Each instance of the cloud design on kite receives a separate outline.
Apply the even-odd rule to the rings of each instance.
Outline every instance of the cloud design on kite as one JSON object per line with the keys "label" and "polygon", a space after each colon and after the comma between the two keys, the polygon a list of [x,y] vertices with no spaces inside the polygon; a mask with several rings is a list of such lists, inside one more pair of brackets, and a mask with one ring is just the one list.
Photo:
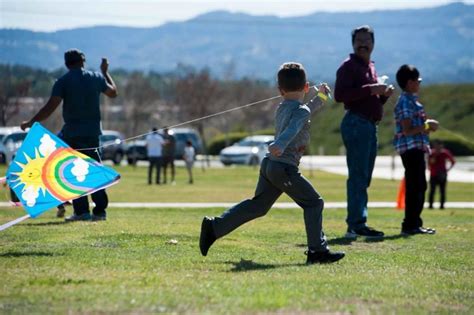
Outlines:
{"label": "cloud design on kite", "polygon": [[38,198],[39,194],[39,188],[31,186],[27,186],[29,187],[25,187],[24,191],[22,193],[22,198],[26,201],[27,205],[31,207],[35,205],[36,203],[36,199]]}
{"label": "cloud design on kite", "polygon": [[44,157],[48,156],[53,152],[56,150],[56,143],[48,134],[44,134],[40,140],[39,150],[40,154]]}
{"label": "cloud design on kite", "polygon": [[78,158],[76,158],[73,163],[74,165],[72,169],[71,168],[71,172],[76,178],[79,182],[83,182],[84,181],[86,176],[89,172],[89,165],[85,160]]}

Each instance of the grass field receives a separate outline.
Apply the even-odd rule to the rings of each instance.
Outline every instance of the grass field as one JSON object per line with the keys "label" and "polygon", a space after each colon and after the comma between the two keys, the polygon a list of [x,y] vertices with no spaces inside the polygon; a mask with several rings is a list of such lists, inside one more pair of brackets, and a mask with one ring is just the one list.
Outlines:
{"label": "grass field", "polygon": [[[147,167],[139,167],[121,166],[115,169],[121,174],[121,182],[107,190],[111,201],[117,202],[236,202],[251,197],[254,191],[258,177],[258,168],[242,167],[235,167],[220,169],[207,169],[203,170],[199,167],[194,168],[195,185],[187,185],[187,175],[184,168],[177,168],[176,186],[168,185],[147,185]],[[346,201],[346,177],[319,171],[314,171],[311,175],[308,171],[303,172],[311,181],[327,202]],[[374,179],[370,189],[370,201],[395,201],[399,185],[398,181]],[[474,201],[474,184],[458,183],[448,183],[448,201]],[[278,201],[285,202],[291,201],[283,194]],[[0,200],[8,200],[8,194],[0,194]],[[0,175],[5,172],[4,168],[0,168]]]}
{"label": "grass field", "polygon": [[[109,199],[114,202],[236,202],[251,197],[254,191],[258,177],[258,168],[244,167],[235,167],[219,169],[206,168],[203,172],[202,167],[194,167],[194,173],[195,185],[187,185],[187,174],[184,168],[177,168],[176,185],[147,185],[147,167],[138,167],[122,166],[114,168],[122,175],[120,183],[108,189]],[[327,202],[346,201],[346,177],[319,171],[310,172],[304,170],[304,175],[309,178],[318,191]],[[380,179],[373,179],[369,192],[370,201],[395,201],[400,181],[395,181]],[[448,187],[448,201],[474,201],[474,184],[449,182]],[[289,197],[282,195],[278,201],[283,202],[291,201]],[[8,193],[0,194],[0,200],[8,200]],[[5,174],[5,168],[0,166],[0,174]]]}
{"label": "grass field", "polygon": [[[114,209],[109,210],[108,221],[96,223],[88,222],[67,224],[54,217],[54,211],[47,212],[38,219],[30,220],[0,233],[0,313],[11,314],[91,313],[252,314],[376,313],[391,314],[472,314],[474,310],[474,236],[474,212],[469,209],[425,210],[423,216],[427,226],[436,227],[438,234],[431,236],[401,237],[399,231],[403,213],[392,209],[370,209],[369,224],[385,231],[387,237],[380,242],[350,241],[342,238],[345,230],[345,209],[331,209],[324,212],[324,228],[333,249],[346,251],[347,257],[337,264],[304,266],[305,237],[302,211],[295,209],[273,210],[265,217],[247,224],[216,243],[205,258],[200,255],[198,245],[200,223],[203,215],[219,215],[223,209]],[[256,170],[245,168],[202,171],[196,168],[196,185],[185,184],[184,170],[178,169],[177,186],[149,186],[145,184],[146,168],[120,167],[123,181],[109,190],[110,201],[237,201],[251,196],[256,181]],[[317,171],[311,179],[327,201],[345,201],[345,178]],[[371,192],[371,201],[393,201],[399,183],[383,180],[375,180]],[[472,201],[473,184],[449,184],[449,201]],[[24,215],[20,208],[0,208],[0,224]]]}

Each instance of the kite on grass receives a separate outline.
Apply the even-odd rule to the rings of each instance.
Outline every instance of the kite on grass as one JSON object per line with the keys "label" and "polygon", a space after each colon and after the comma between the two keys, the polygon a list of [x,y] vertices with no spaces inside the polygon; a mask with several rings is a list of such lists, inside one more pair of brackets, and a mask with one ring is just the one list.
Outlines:
{"label": "kite on grass", "polygon": [[35,123],[30,130],[22,145],[17,152],[7,171],[6,182],[15,193],[28,214],[16,220],[0,226],[1,230],[30,217],[36,217],[47,210],[55,207],[65,202],[87,195],[115,184],[119,181],[120,175],[112,169],[101,164],[95,160],[71,148],[63,141],[43,127],[39,123]]}

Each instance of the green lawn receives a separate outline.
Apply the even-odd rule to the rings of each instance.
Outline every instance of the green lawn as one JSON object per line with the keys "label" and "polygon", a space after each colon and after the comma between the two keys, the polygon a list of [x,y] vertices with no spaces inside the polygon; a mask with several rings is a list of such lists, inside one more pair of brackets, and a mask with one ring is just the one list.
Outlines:
{"label": "green lawn", "polygon": [[[368,313],[409,314],[472,314],[474,310],[474,230],[474,212],[469,209],[426,210],[423,214],[426,225],[436,228],[438,233],[432,236],[400,237],[399,230],[403,213],[392,209],[370,209],[370,224],[385,231],[387,237],[380,242],[348,241],[343,238],[345,209],[324,210],[324,228],[333,249],[346,251],[347,257],[337,264],[304,266],[305,237],[302,211],[274,209],[265,217],[247,224],[216,243],[205,258],[200,255],[198,245],[200,223],[203,215],[218,215],[225,209],[113,209],[109,210],[108,222],[64,224],[51,210],[37,219],[31,219],[0,233],[0,313],[43,313],[89,313],[260,314]],[[196,171],[196,185],[185,184],[184,169],[178,169],[177,186],[145,186],[146,168],[118,168],[123,178],[122,182],[109,190],[111,201],[233,201],[252,196],[257,172],[248,168]],[[316,172],[311,179],[327,201],[345,201],[345,177]],[[393,201],[398,183],[376,179],[371,192],[371,200]],[[449,201],[472,201],[472,185],[452,183],[450,187]],[[0,224],[24,215],[20,208],[0,208]]]}
{"label": "green lawn", "polygon": [[[107,190],[111,201],[117,202],[236,202],[251,197],[254,191],[258,177],[258,168],[245,167],[234,167],[218,169],[207,169],[203,171],[201,167],[194,167],[195,185],[187,185],[187,174],[184,168],[177,168],[176,186],[168,185],[147,185],[147,167],[134,167],[124,166],[114,168],[121,174],[121,182]],[[304,172],[327,202],[346,201],[346,177],[319,171],[314,171],[311,176],[308,170]],[[390,180],[374,179],[370,191],[370,201],[396,201],[399,182]],[[448,201],[474,201],[474,184],[458,183],[448,183]],[[278,201],[285,202],[291,201],[287,196],[283,195]],[[4,200],[9,196],[1,194],[0,198]],[[0,174],[5,172],[0,167]]]}
{"label": "green lawn", "polygon": [[[115,168],[121,175],[120,183],[108,189],[109,199],[113,202],[236,202],[251,197],[254,191],[258,177],[258,169],[244,166],[216,169],[202,169],[199,165],[194,168],[195,185],[187,185],[187,174],[185,169],[180,167],[176,169],[176,185],[147,185],[147,167],[139,167],[121,166]],[[327,202],[337,202],[346,201],[346,177],[319,171],[310,172],[304,170],[304,175],[308,177],[319,192]],[[373,179],[369,193],[369,201],[395,201],[400,181],[395,181],[380,179]],[[474,201],[474,184],[462,183],[448,183],[448,201]],[[282,195],[278,201],[285,202],[291,201],[289,197]],[[0,194],[0,200],[7,200],[8,194]],[[5,173],[5,168],[0,166],[0,174]]]}
{"label": "green lawn", "polygon": [[[122,177],[121,183],[113,187],[109,190],[112,201],[121,201],[192,202],[236,202],[251,197],[254,191],[258,177],[258,168],[244,167],[236,167],[220,169],[208,169],[204,171],[199,167],[194,167],[195,185],[188,185],[186,172],[184,168],[177,168],[177,186],[168,185],[152,186],[147,185],[147,169],[143,167],[117,167]],[[311,174],[306,170],[304,173],[311,181],[321,195],[329,202],[346,200],[346,176],[336,175],[320,171],[315,171]],[[400,181],[395,181],[379,179],[374,179],[370,189],[370,201],[395,201]],[[474,184],[460,183],[448,183],[448,201],[474,201]],[[291,199],[284,194],[278,201],[285,202]]]}

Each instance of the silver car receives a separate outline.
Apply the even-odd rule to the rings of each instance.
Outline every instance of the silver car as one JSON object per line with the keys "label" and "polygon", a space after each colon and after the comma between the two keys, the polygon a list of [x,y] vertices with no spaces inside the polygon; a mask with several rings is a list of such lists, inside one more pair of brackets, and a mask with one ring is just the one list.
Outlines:
{"label": "silver car", "polygon": [[249,136],[230,146],[223,149],[220,153],[220,160],[223,164],[227,166],[233,164],[256,165],[260,164],[260,163],[265,156],[268,151],[268,145],[274,141],[274,136],[266,135],[256,135],[252,136]]}

